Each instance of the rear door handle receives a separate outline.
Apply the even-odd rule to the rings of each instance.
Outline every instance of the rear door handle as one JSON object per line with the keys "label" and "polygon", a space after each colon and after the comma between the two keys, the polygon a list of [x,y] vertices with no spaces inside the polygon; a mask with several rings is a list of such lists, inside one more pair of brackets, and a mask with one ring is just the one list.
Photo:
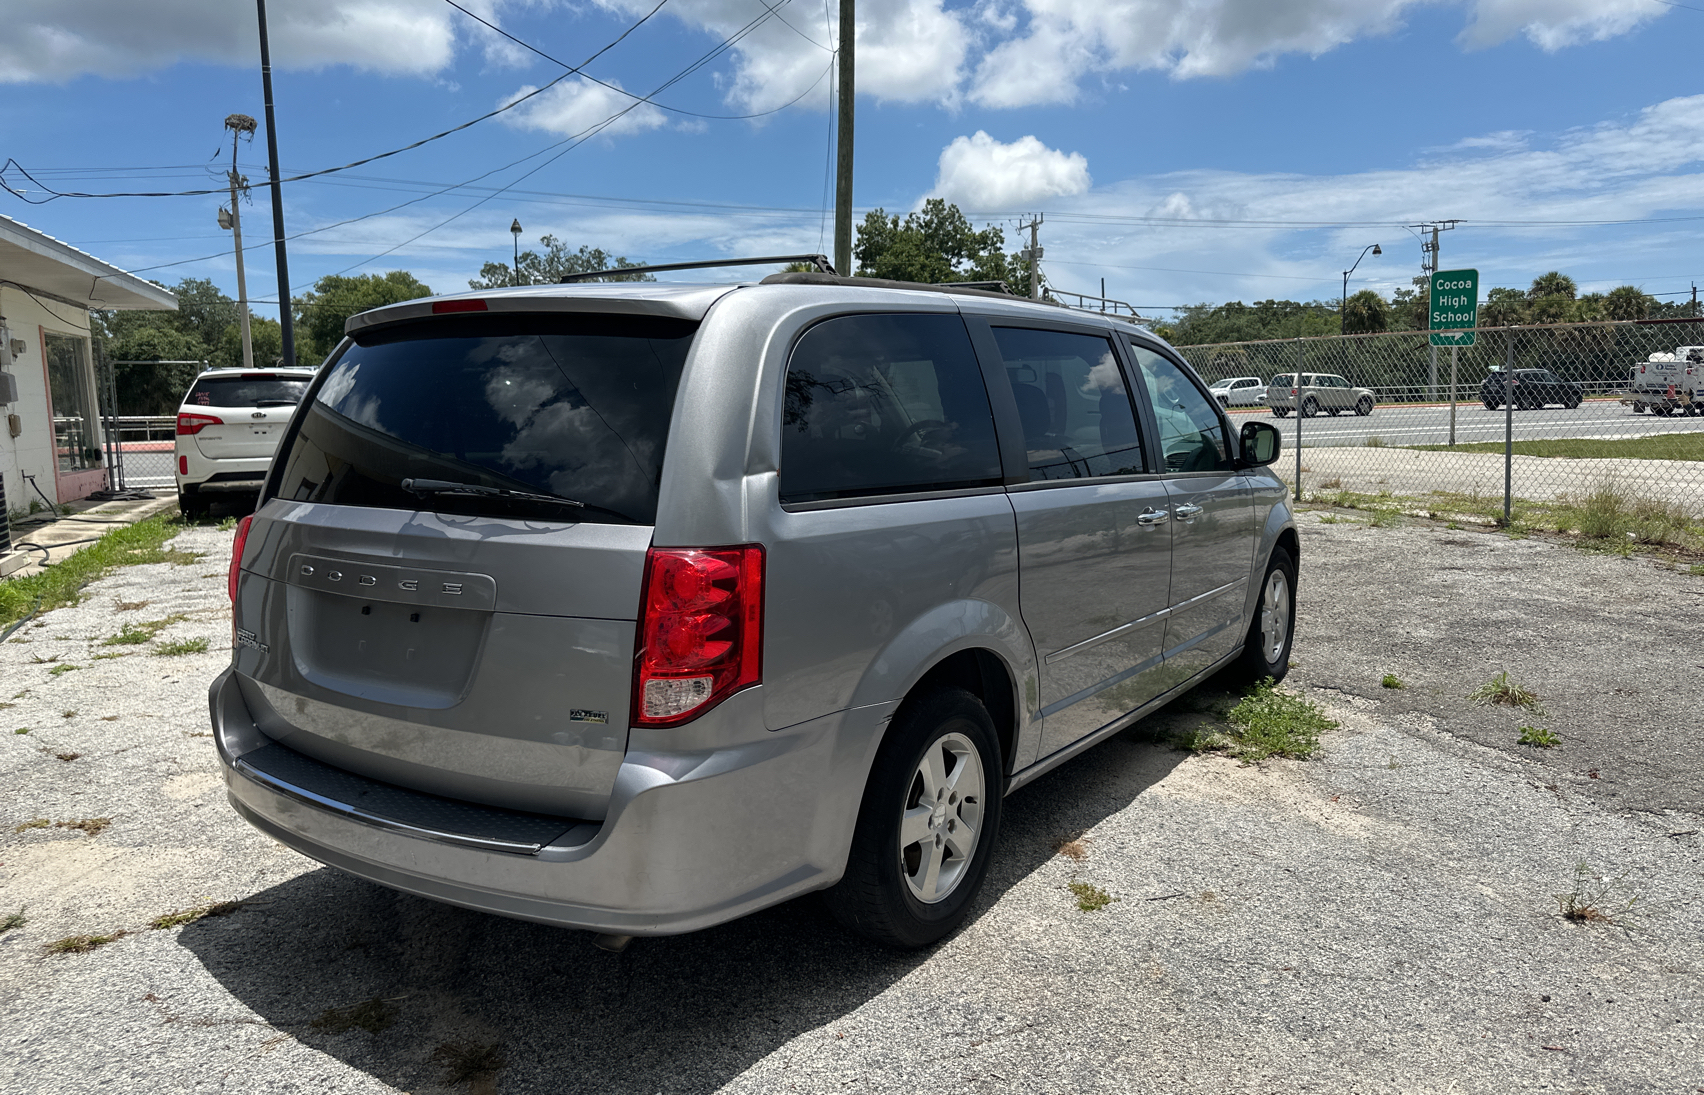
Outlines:
{"label": "rear door handle", "polygon": [[1183,503],[1175,507],[1176,516],[1181,520],[1187,522],[1191,521],[1202,512],[1202,507],[1192,503]]}
{"label": "rear door handle", "polygon": [[1138,524],[1144,526],[1155,526],[1166,522],[1169,518],[1168,512],[1162,509],[1158,510],[1150,508],[1139,514],[1136,519]]}

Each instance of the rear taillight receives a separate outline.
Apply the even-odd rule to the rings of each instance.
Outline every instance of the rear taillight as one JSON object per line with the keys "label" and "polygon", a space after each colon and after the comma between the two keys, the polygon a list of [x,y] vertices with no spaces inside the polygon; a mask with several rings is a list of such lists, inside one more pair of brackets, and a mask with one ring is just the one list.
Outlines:
{"label": "rear taillight", "polygon": [[240,565],[252,519],[252,514],[243,518],[237,526],[233,543],[232,556],[228,572],[228,593],[233,606],[236,599]]}
{"label": "rear taillight", "polygon": [[176,435],[181,436],[191,436],[195,435],[208,426],[225,424],[220,417],[185,412],[178,414],[176,421]]}
{"label": "rear taillight", "polygon": [[733,693],[761,681],[764,551],[757,545],[711,549],[652,548],[647,553],[642,604],[636,642],[633,726],[673,726],[692,719]]}
{"label": "rear taillight", "polygon": [[483,312],[488,310],[486,301],[482,299],[456,299],[433,301],[432,308],[432,314],[449,314],[469,312]]}

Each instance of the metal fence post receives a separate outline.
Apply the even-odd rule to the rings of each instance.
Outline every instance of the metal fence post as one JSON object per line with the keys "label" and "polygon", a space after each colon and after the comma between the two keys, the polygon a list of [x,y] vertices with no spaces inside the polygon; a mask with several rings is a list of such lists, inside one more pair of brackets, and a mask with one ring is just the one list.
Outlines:
{"label": "metal fence post", "polygon": [[1505,408],[1505,469],[1504,512],[1505,526],[1510,525],[1512,510],[1512,432],[1513,414],[1516,396],[1514,381],[1514,371],[1515,351],[1514,347],[1515,331],[1511,329],[1507,333],[1506,358],[1503,381]]}
{"label": "metal fence post", "polygon": [[1295,445],[1296,455],[1295,500],[1299,504],[1302,499],[1302,458],[1301,451],[1302,417],[1302,404],[1305,396],[1302,385],[1302,371],[1305,361],[1305,342],[1297,341],[1297,361],[1295,379],[1296,400],[1293,412],[1296,418]]}
{"label": "metal fence post", "polygon": [[1458,379],[1458,347],[1452,345],[1451,350],[1450,377],[1450,403],[1449,436],[1448,444],[1453,448],[1456,443],[1457,389]]}

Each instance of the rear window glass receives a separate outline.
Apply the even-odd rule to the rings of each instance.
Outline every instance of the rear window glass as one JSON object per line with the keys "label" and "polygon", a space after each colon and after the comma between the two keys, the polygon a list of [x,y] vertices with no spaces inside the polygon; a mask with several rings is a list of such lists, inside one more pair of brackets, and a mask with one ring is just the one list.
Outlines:
{"label": "rear window glass", "polygon": [[495,315],[426,321],[363,334],[329,367],[292,440],[277,485],[277,497],[326,503],[457,513],[504,514],[552,521],[654,524],[667,429],[681,372],[697,323],[660,317]]}
{"label": "rear window glass", "polygon": [[185,404],[195,406],[230,407],[248,407],[293,405],[299,403],[305,394],[311,381],[308,377],[287,377],[270,374],[247,375],[198,378],[185,398]]}
{"label": "rear window glass", "polygon": [[793,352],[786,380],[780,476],[780,500],[788,502],[993,485],[1001,481],[1001,468],[985,383],[967,331],[959,315],[908,315],[847,316],[819,323],[803,336]]}

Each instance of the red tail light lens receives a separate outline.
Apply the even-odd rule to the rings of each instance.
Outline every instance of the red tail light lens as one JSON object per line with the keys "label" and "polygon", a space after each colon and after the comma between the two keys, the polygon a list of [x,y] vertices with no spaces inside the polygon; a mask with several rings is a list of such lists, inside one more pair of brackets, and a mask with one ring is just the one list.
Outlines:
{"label": "red tail light lens", "polygon": [[181,436],[191,436],[195,435],[208,426],[224,424],[222,419],[216,416],[199,414],[185,412],[178,414],[176,421],[176,435]]}
{"label": "red tail light lens", "polygon": [[236,598],[240,565],[253,517],[249,515],[244,517],[237,526],[233,543],[232,556],[228,572],[228,595],[234,607]]}
{"label": "red tail light lens", "polygon": [[764,552],[758,545],[711,549],[650,549],[647,555],[641,616],[638,628],[632,724],[638,726],[674,726],[694,718],[737,691],[761,681]]}
{"label": "red tail light lens", "polygon": [[180,475],[188,476],[187,455],[180,455],[178,458],[178,470]]}
{"label": "red tail light lens", "polygon": [[488,310],[486,301],[481,299],[436,300],[432,305],[432,314],[448,314],[468,312],[483,312]]}

